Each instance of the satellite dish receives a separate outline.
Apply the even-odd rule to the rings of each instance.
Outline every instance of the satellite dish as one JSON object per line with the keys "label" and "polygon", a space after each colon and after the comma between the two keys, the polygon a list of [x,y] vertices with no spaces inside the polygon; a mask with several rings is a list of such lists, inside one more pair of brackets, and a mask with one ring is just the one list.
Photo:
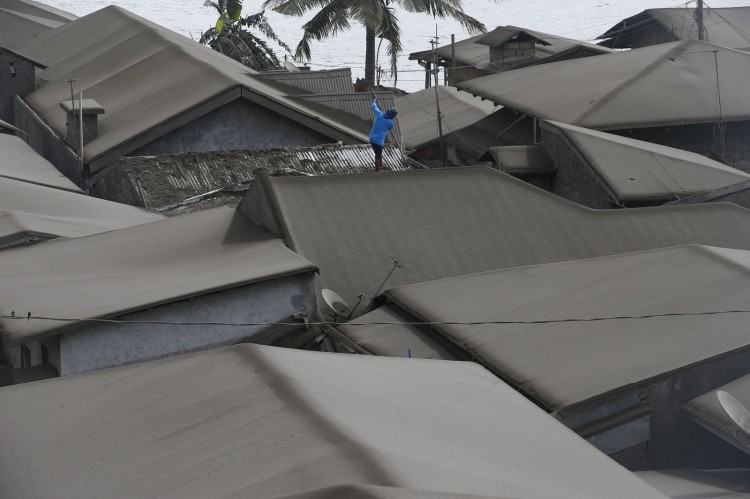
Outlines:
{"label": "satellite dish", "polygon": [[742,403],[729,393],[719,389],[716,393],[720,405],[730,419],[732,419],[745,433],[750,434],[750,412]]}
{"label": "satellite dish", "polygon": [[289,72],[298,72],[300,71],[298,67],[291,61],[286,60],[288,61],[284,61],[284,65]]}
{"label": "satellite dish", "polygon": [[331,310],[337,315],[348,318],[351,316],[352,310],[342,297],[333,291],[325,288],[321,290],[322,298]]}

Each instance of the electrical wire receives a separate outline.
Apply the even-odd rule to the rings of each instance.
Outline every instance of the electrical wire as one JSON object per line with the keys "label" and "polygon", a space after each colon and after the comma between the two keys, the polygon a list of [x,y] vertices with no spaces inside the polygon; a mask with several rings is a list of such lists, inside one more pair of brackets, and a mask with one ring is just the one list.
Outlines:
{"label": "electrical wire", "polygon": [[[453,326],[510,325],[538,325],[567,323],[600,322],[618,320],[642,320],[669,317],[686,317],[707,316],[750,313],[750,310],[739,310],[661,313],[637,315],[606,316],[583,318],[572,318],[529,320],[500,320],[478,321],[380,321],[362,322],[352,321],[342,324],[349,326],[370,326],[383,325],[406,326]],[[1,319],[11,320],[68,322],[85,323],[134,324],[166,325],[183,326],[225,326],[238,327],[261,326],[335,326],[343,323],[329,321],[305,322],[234,322],[212,321],[149,321],[127,320],[92,318],[66,318],[29,315],[25,316],[7,315],[0,315]]]}

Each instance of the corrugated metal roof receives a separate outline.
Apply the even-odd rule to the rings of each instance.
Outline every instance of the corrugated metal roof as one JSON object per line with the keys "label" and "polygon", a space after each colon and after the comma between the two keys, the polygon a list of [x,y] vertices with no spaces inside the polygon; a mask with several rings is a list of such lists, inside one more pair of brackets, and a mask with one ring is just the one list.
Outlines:
{"label": "corrugated metal roof", "polygon": [[340,68],[342,69],[321,70],[317,71],[307,70],[302,70],[298,72],[281,71],[267,72],[260,72],[258,76],[302,89],[314,94],[341,94],[354,93],[352,78],[351,68]]}
{"label": "corrugated metal roof", "polygon": [[[127,157],[119,159],[119,163],[142,197],[145,206],[154,209],[172,205],[192,197],[251,181],[258,170],[266,170],[273,174],[327,175],[332,174],[359,173],[374,170],[374,157],[371,145],[362,145],[324,145],[315,147],[270,149],[255,151],[238,151],[195,153],[146,157]],[[402,171],[412,169],[402,157],[400,150],[392,146],[384,148],[383,164],[387,170]]]}
{"label": "corrugated metal roof", "polygon": [[[345,93],[343,94],[327,94],[305,95],[296,96],[296,99],[305,101],[312,102],[343,111],[353,115],[369,123],[373,122],[373,112],[371,106],[372,98],[369,93]],[[383,111],[395,105],[395,98],[392,92],[377,92],[378,105]]]}

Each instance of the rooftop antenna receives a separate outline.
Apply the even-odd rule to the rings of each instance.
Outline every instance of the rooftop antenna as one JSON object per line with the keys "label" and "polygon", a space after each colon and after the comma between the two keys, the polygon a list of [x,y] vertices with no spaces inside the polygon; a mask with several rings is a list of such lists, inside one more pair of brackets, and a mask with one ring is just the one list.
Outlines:
{"label": "rooftop antenna", "polygon": [[750,435],[750,412],[742,403],[729,393],[719,389],[716,394],[719,404],[727,415],[741,430]]}
{"label": "rooftop antenna", "polygon": [[401,267],[400,263],[395,258],[391,257],[393,261],[393,266],[379,287],[374,294],[368,305],[367,310],[368,311],[372,310],[372,307],[374,302],[374,298],[378,296],[384,288],[386,283],[396,269]]}

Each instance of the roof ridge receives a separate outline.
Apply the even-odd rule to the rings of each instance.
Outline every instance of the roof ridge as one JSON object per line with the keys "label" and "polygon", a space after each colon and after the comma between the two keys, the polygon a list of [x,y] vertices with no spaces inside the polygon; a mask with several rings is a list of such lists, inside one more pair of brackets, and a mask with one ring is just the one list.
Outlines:
{"label": "roof ridge", "polygon": [[[651,74],[652,70],[664,64],[666,59],[673,60],[680,55],[685,53],[685,45],[691,45],[693,40],[685,40],[672,43],[675,45],[665,52],[658,55],[655,60],[645,66],[634,75],[628,78],[623,79],[620,83],[595,101],[593,105],[575,118],[577,123],[590,116],[604,106],[610,103],[612,97],[620,93],[624,87]],[[644,47],[643,49],[634,49],[637,50],[646,50],[651,47]],[[632,50],[626,53],[631,54]],[[614,56],[620,54],[611,54]],[[659,47],[658,45],[652,47]]]}

